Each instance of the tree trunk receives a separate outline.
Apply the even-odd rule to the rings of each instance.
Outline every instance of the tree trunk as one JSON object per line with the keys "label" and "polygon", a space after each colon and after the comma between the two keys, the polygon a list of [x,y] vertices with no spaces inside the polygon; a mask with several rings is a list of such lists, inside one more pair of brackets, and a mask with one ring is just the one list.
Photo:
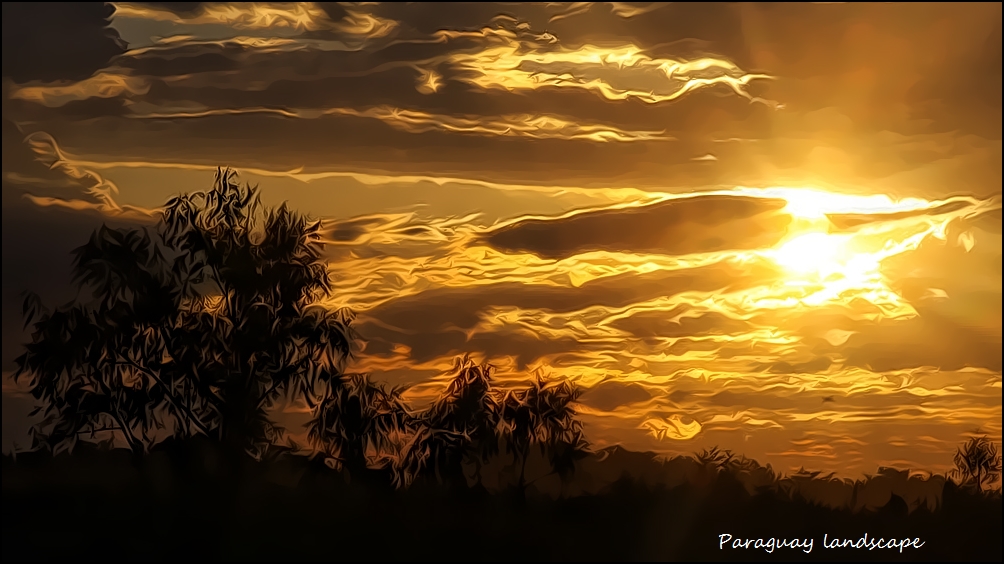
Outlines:
{"label": "tree trunk", "polygon": [[249,399],[245,383],[240,379],[235,379],[226,386],[220,432],[221,445],[228,464],[233,472],[238,472],[245,465],[248,454],[247,450],[250,445],[250,438],[248,416],[248,403]]}
{"label": "tree trunk", "polygon": [[520,503],[525,502],[527,485],[525,477],[528,456],[528,452],[524,452],[521,457],[520,474],[519,473],[517,493]]}

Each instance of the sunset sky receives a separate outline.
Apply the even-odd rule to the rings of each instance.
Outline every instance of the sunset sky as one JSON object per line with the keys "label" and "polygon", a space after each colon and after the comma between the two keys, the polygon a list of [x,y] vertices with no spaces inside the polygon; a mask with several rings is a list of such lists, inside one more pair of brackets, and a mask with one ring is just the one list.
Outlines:
{"label": "sunset sky", "polygon": [[330,305],[354,309],[367,347],[353,369],[408,388],[406,396],[418,404],[440,393],[453,358],[465,352],[498,365],[502,382],[516,382],[534,371],[573,379],[587,389],[580,408],[590,442],[672,455],[718,445],[788,472],[803,467],[856,476],[883,466],[945,471],[958,444],[975,431],[1001,441],[1001,3],[658,4],[614,3],[234,3],[3,4],[3,449],[26,443],[30,399],[9,380],[24,333],[18,293],[32,289],[54,304],[71,300],[70,253],[96,226],[149,224],[169,196],[210,187],[217,165],[237,168],[243,180],[260,186],[265,204],[282,203],[323,220],[335,293]]}

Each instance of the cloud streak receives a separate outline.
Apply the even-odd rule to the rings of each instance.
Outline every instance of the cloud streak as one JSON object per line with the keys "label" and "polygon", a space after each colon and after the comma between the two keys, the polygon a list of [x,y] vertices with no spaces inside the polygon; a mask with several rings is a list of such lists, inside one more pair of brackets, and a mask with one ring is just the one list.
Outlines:
{"label": "cloud streak", "polygon": [[743,248],[756,248],[776,244],[785,234],[790,218],[784,215],[763,216],[779,211],[787,205],[786,201],[755,198],[739,198],[724,195],[672,199],[645,207],[587,212],[556,220],[525,220],[497,229],[486,236],[488,244],[506,251],[528,251],[546,258],[564,258],[590,251],[599,250],[677,255]]}
{"label": "cloud streak", "polygon": [[91,98],[113,98],[125,95],[134,96],[146,94],[150,88],[149,82],[143,78],[108,72],[101,72],[89,78],[71,84],[53,85],[28,85],[14,87],[10,94],[11,98],[41,104],[48,107],[55,108],[63,106],[72,101],[85,100]]}
{"label": "cloud streak", "polygon": [[661,131],[627,131],[611,126],[577,123],[557,116],[541,115],[510,115],[493,118],[469,118],[430,114],[425,112],[382,106],[363,109],[343,108],[331,108],[319,110],[260,108],[208,109],[198,111],[136,113],[132,117],[148,119],[186,119],[219,115],[270,114],[289,118],[314,119],[326,116],[347,116],[377,119],[396,129],[413,133],[437,131],[495,136],[506,136],[546,139],[588,140],[598,142],[618,142],[672,140]]}
{"label": "cloud streak", "polygon": [[391,33],[396,26],[396,22],[380,18],[356,8],[348,8],[341,19],[333,21],[327,12],[315,3],[267,3],[252,2],[238,4],[216,3],[203,3],[194,13],[180,14],[174,11],[147,6],[137,3],[112,3],[117,17],[170,22],[175,24],[196,25],[222,24],[240,30],[264,30],[272,28],[287,28],[300,31],[313,31],[324,30],[373,38],[383,37]]}
{"label": "cloud streak", "polygon": [[548,33],[533,33],[527,23],[503,21],[495,28],[484,28],[479,32],[440,31],[434,36],[442,41],[478,37],[488,40],[489,45],[478,49],[453,53],[442,59],[441,63],[452,68],[459,80],[484,89],[501,89],[509,91],[535,90],[542,88],[572,88],[586,90],[608,100],[637,99],[647,103],[657,103],[673,101],[693,91],[716,85],[726,86],[736,94],[752,101],[767,104],[775,103],[749,94],[747,87],[752,81],[772,78],[768,75],[747,73],[728,60],[706,57],[690,61],[651,57],[638,47],[629,44],[617,47],[603,47],[587,44],[577,47],[563,47],[555,36]]}
{"label": "cloud streak", "polygon": [[106,215],[135,220],[148,221],[155,219],[159,211],[132,205],[120,205],[116,200],[120,192],[115,183],[105,178],[97,172],[82,166],[64,154],[51,136],[43,133],[36,133],[29,136],[24,140],[35,154],[37,160],[51,170],[64,174],[69,180],[82,187],[83,191],[92,200],[69,199],[57,197],[25,194],[26,198],[34,204],[43,207],[55,206],[78,211],[94,211]]}

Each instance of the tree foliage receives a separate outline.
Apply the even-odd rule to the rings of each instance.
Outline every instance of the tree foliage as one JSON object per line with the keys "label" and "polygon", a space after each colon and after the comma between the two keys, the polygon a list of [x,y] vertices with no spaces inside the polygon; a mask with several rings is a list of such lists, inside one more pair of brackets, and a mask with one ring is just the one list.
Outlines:
{"label": "tree foliage", "polygon": [[348,470],[350,474],[364,472],[370,468],[389,470],[394,461],[395,439],[400,439],[407,428],[410,415],[401,397],[401,390],[387,387],[372,381],[365,375],[354,375],[327,388],[328,392],[315,408],[316,415],[308,425],[308,438],[317,452],[325,457],[325,461],[330,467]]}
{"label": "tree foliage", "polygon": [[962,484],[974,487],[980,493],[1000,479],[1002,464],[1001,454],[997,446],[985,436],[971,438],[958,449],[954,457],[955,468],[953,472]]}
{"label": "tree foliage", "polygon": [[464,471],[465,463],[473,463],[477,469],[498,452],[501,428],[499,396],[493,386],[494,367],[488,364],[477,364],[467,355],[455,361],[451,380],[443,394],[418,416],[413,424],[415,436],[402,454],[402,480],[406,482],[425,472],[441,482],[464,485],[467,481]]}
{"label": "tree foliage", "polygon": [[499,389],[494,386],[493,375],[495,368],[488,364],[477,364],[468,355],[456,360],[452,378],[446,390],[429,408],[413,417],[410,423],[413,437],[401,454],[399,482],[404,483],[423,475],[433,477],[439,481],[463,485],[468,481],[464,471],[465,464],[474,466],[474,480],[479,482],[481,467],[494,457],[503,454],[508,455],[517,469],[517,487],[521,492],[527,487],[526,466],[535,446],[547,459],[553,472],[565,480],[571,476],[576,462],[584,455],[588,446],[573,405],[581,391],[568,381],[550,382],[538,377],[527,386],[513,389]]}
{"label": "tree foliage", "polygon": [[34,325],[31,341],[17,361],[16,380],[26,380],[45,417],[35,429],[35,446],[69,450],[80,437],[115,436],[140,455],[161,438],[206,435],[237,457],[245,453],[259,459],[284,433],[268,414],[279,399],[301,402],[311,408],[308,441],[329,466],[357,475],[379,470],[401,488],[422,477],[452,484],[467,484],[465,469],[474,465],[477,479],[481,466],[497,455],[510,455],[519,471],[518,485],[524,491],[526,462],[536,446],[559,475],[567,479],[586,445],[573,405],[580,391],[568,382],[547,382],[539,377],[524,388],[502,389],[495,387],[493,366],[459,358],[445,392],[426,409],[412,412],[402,398],[402,390],[389,388],[363,375],[343,374],[356,342],[351,313],[324,305],[330,294],[328,266],[321,255],[320,224],[281,206],[263,208],[256,187],[238,185],[235,172],[219,170],[212,190],[179,196],[166,203],[160,221],[151,228],[115,229],[104,226],[74,253],[73,276],[83,298],[50,311],[32,294],[24,300],[26,323]]}
{"label": "tree foliage", "polygon": [[269,418],[266,410],[283,394],[311,398],[340,375],[342,366],[352,351],[351,316],[319,306],[330,290],[326,265],[320,256],[319,225],[286,208],[263,209],[256,188],[237,185],[235,172],[220,170],[212,190],[184,195],[168,201],[161,221],[152,229],[99,229],[85,245],[75,250],[74,281],[85,295],[89,292],[94,299],[47,311],[33,295],[25,301],[25,314],[34,326],[33,338],[17,361],[16,378],[27,379],[46,416],[36,433],[37,441],[54,449],[69,448],[80,435],[113,430],[138,452],[146,450],[156,439],[158,429],[167,434],[205,434],[257,456],[282,432]]}
{"label": "tree foliage", "polygon": [[583,435],[581,423],[576,417],[574,403],[581,394],[581,390],[566,380],[547,382],[538,375],[528,387],[507,391],[500,402],[504,430],[503,434],[507,451],[512,454],[519,465],[518,486],[522,491],[527,485],[526,468],[532,449],[536,446],[547,458],[553,470],[565,481],[571,477],[576,462],[584,455],[587,444]]}

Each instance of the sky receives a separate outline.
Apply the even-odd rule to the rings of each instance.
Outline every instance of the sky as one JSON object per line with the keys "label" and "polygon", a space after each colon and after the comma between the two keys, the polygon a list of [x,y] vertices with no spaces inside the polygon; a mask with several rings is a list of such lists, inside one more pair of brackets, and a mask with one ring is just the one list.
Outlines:
{"label": "sky", "polygon": [[[858,477],[881,466],[945,471],[959,442],[976,433],[1001,438],[1001,3],[233,3],[84,3],[3,5],[3,449],[24,443],[31,400],[10,378],[24,332],[19,293],[32,289],[54,304],[74,299],[69,255],[98,225],[149,225],[168,197],[210,187],[217,166],[234,166],[270,206],[284,203],[323,222],[335,290],[329,305],[353,309],[366,347],[353,369],[406,388],[416,406],[442,392],[453,359],[465,353],[497,365],[503,386],[537,375],[570,378],[587,390],[579,407],[590,442],[674,456],[718,445],[788,472],[802,467]],[[295,422],[303,410],[289,405],[280,416]]]}

